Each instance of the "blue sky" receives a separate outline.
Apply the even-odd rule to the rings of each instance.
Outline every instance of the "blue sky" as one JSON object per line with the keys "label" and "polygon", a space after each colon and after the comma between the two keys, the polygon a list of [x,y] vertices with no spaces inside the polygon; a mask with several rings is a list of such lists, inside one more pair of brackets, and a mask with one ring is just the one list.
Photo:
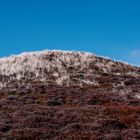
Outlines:
{"label": "blue sky", "polygon": [[140,65],[140,1],[138,0],[0,0],[0,57],[7,56],[12,54],[16,54],[20,53],[24,51],[30,51],[48,49],[74,50],[85,51],[89,51],[95,53],[99,55],[107,56],[111,58],[128,62],[135,65]]}

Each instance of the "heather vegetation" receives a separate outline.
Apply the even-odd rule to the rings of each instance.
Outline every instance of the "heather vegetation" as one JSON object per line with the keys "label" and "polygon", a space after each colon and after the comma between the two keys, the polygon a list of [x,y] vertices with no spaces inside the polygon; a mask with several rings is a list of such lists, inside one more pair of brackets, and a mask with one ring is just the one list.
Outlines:
{"label": "heather vegetation", "polygon": [[[138,67],[135,67],[118,62],[116,62],[89,54],[65,52],[56,51],[52,52],[44,52],[27,54],[23,54],[19,56],[13,56],[9,58],[5,58],[0,60],[1,81],[2,85],[0,92],[0,139],[3,140],[139,140],[140,138],[140,80],[139,76],[140,72]],[[51,71],[48,72],[44,67],[50,67]],[[30,60],[34,55],[34,60]],[[43,56],[43,60],[39,58]],[[38,77],[34,74],[38,73]],[[24,71],[26,69],[29,73]],[[41,70],[37,69],[41,67]],[[3,86],[4,82],[6,86]],[[43,69],[46,70],[42,72]],[[56,63],[57,60],[58,66]]]}
{"label": "heather vegetation", "polygon": [[[140,137],[140,100],[134,95],[140,93],[140,80],[132,78],[133,79],[128,78],[120,77],[116,81],[116,77],[110,76],[112,77],[107,76],[102,76],[99,82],[101,86],[99,87],[94,86],[90,85],[85,87],[71,86],[70,88],[54,85],[46,85],[42,83],[36,83],[32,84],[32,88],[23,87],[10,89],[12,90],[7,89],[1,90],[0,97],[0,135],[1,139],[6,140],[39,140],[43,139],[62,140],[132,140],[130,139],[138,140]],[[127,86],[125,87],[118,86],[114,87],[110,85],[115,77],[116,83],[123,79]],[[103,79],[106,77],[107,81],[103,82]]]}

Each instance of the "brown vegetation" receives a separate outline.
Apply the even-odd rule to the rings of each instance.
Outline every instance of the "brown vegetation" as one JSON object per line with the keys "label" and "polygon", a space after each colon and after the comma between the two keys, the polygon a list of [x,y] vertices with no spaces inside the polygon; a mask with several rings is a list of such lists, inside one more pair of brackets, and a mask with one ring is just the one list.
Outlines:
{"label": "brown vegetation", "polygon": [[140,140],[140,71],[138,67],[135,67],[118,62],[113,61],[85,53],[73,52],[49,51],[44,51],[46,52],[30,53],[24,54],[7,58],[0,59],[0,140]]}
{"label": "brown vegetation", "polygon": [[[130,80],[129,84],[127,83],[126,89],[133,92],[127,94],[123,97],[119,92],[122,87],[117,86],[113,89],[110,82],[116,77],[109,77],[109,75],[106,75],[107,81],[102,82],[100,87],[91,86],[79,87],[63,87],[55,85],[47,85],[38,83],[34,83],[31,88],[24,87],[12,89],[11,90],[7,89],[1,90],[0,97],[0,138],[3,140],[45,140],[49,139],[54,140],[132,140],[136,140],[140,139],[140,99],[136,98],[134,93],[140,92],[140,88],[138,85],[140,84],[137,79]],[[127,77],[122,80],[125,81],[129,81]],[[118,77],[118,80],[122,77]],[[104,76],[101,77],[104,79]]]}

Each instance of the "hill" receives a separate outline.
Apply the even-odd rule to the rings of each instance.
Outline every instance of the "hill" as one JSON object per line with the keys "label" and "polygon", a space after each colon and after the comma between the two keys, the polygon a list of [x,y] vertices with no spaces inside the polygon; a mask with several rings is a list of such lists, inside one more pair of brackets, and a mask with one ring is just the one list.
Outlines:
{"label": "hill", "polygon": [[88,53],[68,51],[43,51],[41,52],[35,52],[25,53],[18,55],[0,59],[0,138],[4,140],[39,140],[43,139],[60,140],[123,140],[140,139],[140,68],[135,66],[115,61]]}

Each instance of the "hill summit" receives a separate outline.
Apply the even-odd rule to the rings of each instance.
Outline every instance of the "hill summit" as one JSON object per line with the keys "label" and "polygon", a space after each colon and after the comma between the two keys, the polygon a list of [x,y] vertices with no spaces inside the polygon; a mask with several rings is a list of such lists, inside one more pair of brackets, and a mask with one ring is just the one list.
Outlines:
{"label": "hill summit", "polygon": [[26,84],[30,85],[31,82],[44,82],[48,84],[51,84],[49,83],[65,86],[78,85],[76,86],[93,85],[98,85],[98,83],[97,78],[101,76],[106,73],[106,74],[121,75],[131,75],[140,76],[140,72],[138,72],[138,68],[130,65],[119,62],[113,61],[112,60],[96,56],[90,53],[86,53],[71,51],[39,51],[41,52],[36,52],[24,53],[16,56],[12,56],[5,58],[1,58],[0,61],[0,87],[8,87],[18,83],[19,86]]}

